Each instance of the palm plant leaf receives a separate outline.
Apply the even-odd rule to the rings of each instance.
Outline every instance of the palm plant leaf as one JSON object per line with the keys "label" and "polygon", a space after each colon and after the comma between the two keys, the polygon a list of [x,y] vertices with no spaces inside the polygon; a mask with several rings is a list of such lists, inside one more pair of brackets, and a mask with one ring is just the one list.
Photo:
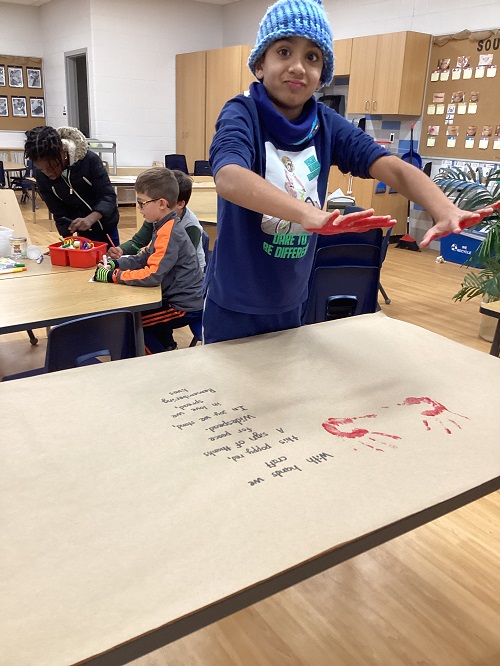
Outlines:
{"label": "palm plant leaf", "polygon": [[[467,272],[462,282],[460,290],[453,296],[454,300],[470,299],[479,296],[486,296],[491,300],[500,300],[500,211],[495,211],[478,225],[486,234],[482,242],[465,264],[469,266],[478,265],[482,266],[481,270]],[[467,164],[465,169],[450,167],[442,169],[434,180],[438,186],[443,192],[455,205],[463,210],[472,211],[480,209],[500,200],[500,169],[492,171],[485,177],[482,169],[473,170],[471,165]],[[473,232],[477,227],[470,227]]]}

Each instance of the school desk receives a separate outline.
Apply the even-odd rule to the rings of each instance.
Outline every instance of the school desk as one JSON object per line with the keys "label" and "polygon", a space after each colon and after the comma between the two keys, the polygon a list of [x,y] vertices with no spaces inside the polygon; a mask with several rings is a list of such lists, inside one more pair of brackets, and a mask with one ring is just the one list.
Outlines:
{"label": "school desk", "polygon": [[22,212],[19,205],[15,192],[11,189],[0,189],[0,225],[12,229],[15,236],[27,237],[27,244],[30,245],[31,241]]}
{"label": "school desk", "polygon": [[[0,578],[3,618],[0,624],[1,663],[55,666],[82,663],[120,665],[499,488],[500,392],[488,390],[488,410],[484,404],[484,387],[499,387],[500,365],[496,359],[419,328],[376,313],[261,336],[56,373],[0,385],[0,505]],[[27,393],[30,397],[29,420],[13,418]]]}
{"label": "school desk", "polygon": [[4,168],[7,178],[7,187],[10,187],[10,175],[17,173],[21,176],[26,171],[26,167],[24,164],[20,164],[12,161],[4,161],[3,164]]}
{"label": "school desk", "polygon": [[[104,283],[89,282],[96,268],[87,270],[77,269],[65,272],[57,270],[30,276],[32,266],[24,273],[4,274],[4,278],[14,275],[17,279],[0,279],[0,300],[2,304],[0,311],[0,334],[50,326],[78,317],[112,310],[123,309],[131,310],[134,314],[138,344],[138,348],[142,349],[142,326],[140,312],[161,306],[161,287],[144,288]],[[43,271],[50,265],[42,263],[38,270]]]}
{"label": "school desk", "polygon": [[52,265],[49,255],[44,255],[42,262],[38,263],[34,260],[28,259],[23,259],[18,263],[25,263],[26,271],[11,273],[0,273],[0,280],[17,279],[31,277],[35,277],[40,275],[73,272],[80,272],[83,270],[67,266]]}
{"label": "school desk", "polygon": [[496,301],[488,303],[481,303],[480,308],[480,313],[494,317],[498,319],[497,325],[495,331],[494,338],[491,345],[490,354],[494,356],[500,356],[500,301]]}

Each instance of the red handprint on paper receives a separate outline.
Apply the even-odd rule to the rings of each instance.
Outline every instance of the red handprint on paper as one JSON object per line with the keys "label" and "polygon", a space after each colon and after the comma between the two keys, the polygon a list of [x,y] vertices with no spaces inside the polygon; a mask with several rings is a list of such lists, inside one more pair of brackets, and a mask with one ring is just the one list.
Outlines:
{"label": "red handprint on paper", "polygon": [[371,431],[362,427],[355,427],[350,430],[341,429],[342,425],[351,424],[355,421],[361,419],[372,419],[377,417],[376,413],[362,416],[349,418],[330,418],[321,425],[326,431],[335,436],[348,439],[355,439],[359,444],[380,452],[385,451],[379,446],[386,446],[395,447],[395,445],[386,441],[387,439],[400,440],[400,436],[375,431]]}
{"label": "red handprint on paper", "polygon": [[[378,414],[367,414],[357,417],[330,417],[321,426],[329,433],[339,438],[346,439],[380,452],[386,451],[383,447],[398,448],[392,441],[401,440],[401,436],[377,431],[369,430],[361,425],[353,425],[355,421],[366,419],[376,419]],[[423,417],[422,422],[427,431],[436,430],[436,428],[443,429],[445,433],[451,435],[454,430],[463,428],[455,417],[469,420],[468,417],[450,411],[442,404],[428,397],[408,397],[400,403],[396,403],[395,408],[419,406],[419,410],[413,410],[413,414]],[[390,410],[389,406],[384,406],[383,410]],[[421,410],[421,405],[427,406]]]}
{"label": "red handprint on paper", "polygon": [[445,414],[452,415],[456,417],[464,418],[468,420],[468,417],[452,412],[439,402],[427,397],[409,397],[397,406],[409,406],[426,404],[430,406],[430,409],[425,409],[419,413],[425,417],[430,417],[422,420],[423,424],[428,432],[438,425],[442,427],[447,434],[452,434],[452,426],[461,429],[461,425],[456,420]]}

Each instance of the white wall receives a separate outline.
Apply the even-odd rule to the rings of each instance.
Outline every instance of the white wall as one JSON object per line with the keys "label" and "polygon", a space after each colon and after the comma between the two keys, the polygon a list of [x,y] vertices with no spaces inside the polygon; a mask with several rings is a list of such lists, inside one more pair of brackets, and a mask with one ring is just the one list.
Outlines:
{"label": "white wall", "polygon": [[90,0],[54,0],[40,7],[41,25],[43,40],[43,56],[44,82],[46,102],[46,124],[57,127],[68,124],[68,119],[63,113],[63,108],[67,105],[65,67],[65,53],[79,49],[88,48],[88,60],[92,61],[92,39],[90,19]]}
{"label": "white wall", "polygon": [[[67,105],[64,52],[87,48],[91,134],[96,138],[117,141],[117,157],[119,166],[149,165],[155,160],[163,160],[165,153],[175,152],[175,54],[220,47],[223,43],[222,7],[188,0],[91,0],[53,0],[39,7],[0,3],[0,52],[9,54],[43,57],[47,125],[58,126],[68,124],[62,108]],[[0,136],[0,144],[16,147],[24,144],[24,132],[2,132]],[[197,104],[197,91],[193,89],[193,104]]]}
{"label": "white wall", "polygon": [[[468,0],[322,0],[330,21],[334,38],[345,38],[407,30],[424,32],[436,35],[457,32],[465,29],[474,30],[500,27],[500,0],[478,0],[474,2]],[[241,0],[224,8],[224,45],[245,44],[254,44],[259,22],[271,2],[267,0]]]}
{"label": "white wall", "polygon": [[0,3],[0,53],[6,55],[30,56],[35,57],[42,57],[43,51],[43,40],[39,28],[39,8],[23,5],[7,3]]}
{"label": "white wall", "polygon": [[[135,0],[90,0],[93,55],[91,66],[91,132],[95,137],[116,141],[119,166],[136,165],[151,165],[153,160],[163,160],[165,154],[175,152],[175,54],[222,46],[222,7],[185,0],[143,0],[139,3]],[[197,91],[193,89],[193,104],[197,103]]]}

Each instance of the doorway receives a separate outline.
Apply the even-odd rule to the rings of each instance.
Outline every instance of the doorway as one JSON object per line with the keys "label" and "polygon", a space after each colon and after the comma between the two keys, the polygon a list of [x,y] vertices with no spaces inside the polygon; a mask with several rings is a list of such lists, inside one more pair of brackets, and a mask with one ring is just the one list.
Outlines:
{"label": "doorway", "polygon": [[65,53],[65,62],[68,112],[68,125],[79,129],[86,137],[90,137],[89,103],[88,92],[87,55],[87,48]]}

